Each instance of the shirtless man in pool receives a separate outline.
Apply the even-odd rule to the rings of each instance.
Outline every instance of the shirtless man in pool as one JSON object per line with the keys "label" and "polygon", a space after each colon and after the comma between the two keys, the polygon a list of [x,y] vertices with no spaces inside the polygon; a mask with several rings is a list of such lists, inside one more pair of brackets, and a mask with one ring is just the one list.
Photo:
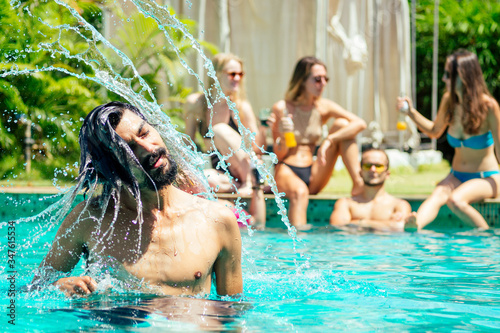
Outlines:
{"label": "shirtless man in pool", "polygon": [[405,200],[393,197],[385,191],[384,183],[389,176],[389,160],[387,155],[383,150],[371,148],[362,153],[360,173],[364,183],[364,188],[361,193],[350,198],[344,198],[337,200],[330,218],[330,224],[334,226],[354,225],[362,228],[366,228],[381,231],[404,231],[406,220],[411,221],[415,218],[411,213],[411,205]]}
{"label": "shirtless man in pool", "polygon": [[[241,238],[235,215],[223,205],[194,196],[179,189],[172,184],[179,176],[177,167],[158,131],[148,122],[138,109],[125,103],[112,102],[96,108],[87,116],[80,132],[81,162],[79,180],[84,179],[86,189],[102,185],[100,197],[95,196],[79,204],[65,219],[59,229],[49,252],[41,263],[40,268],[49,268],[62,272],[70,272],[78,262],[82,255],[87,255],[98,263],[116,263],[138,279],[168,295],[197,295],[210,293],[212,273],[215,273],[217,293],[221,295],[234,295],[242,292],[241,253]],[[68,295],[85,295],[96,291],[98,276],[62,277],[53,284]],[[107,194],[109,202],[107,206],[101,203]]]}

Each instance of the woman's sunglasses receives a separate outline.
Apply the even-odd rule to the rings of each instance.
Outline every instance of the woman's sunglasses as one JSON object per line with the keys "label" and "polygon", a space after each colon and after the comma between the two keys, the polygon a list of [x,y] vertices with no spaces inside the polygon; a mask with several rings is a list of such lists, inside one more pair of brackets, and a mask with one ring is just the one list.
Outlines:
{"label": "woman's sunglasses", "polygon": [[445,79],[449,79],[450,77],[450,72],[446,70],[444,72],[443,78]]}
{"label": "woman's sunglasses", "polygon": [[367,163],[363,163],[361,166],[363,171],[370,171],[373,165],[374,167],[375,165],[375,170],[377,173],[381,173],[386,170],[386,166],[382,164]]}
{"label": "woman's sunglasses", "polygon": [[234,79],[236,76],[237,74],[240,78],[244,78],[243,77],[245,73],[243,72],[226,72],[227,75],[232,79]]}
{"label": "woman's sunglasses", "polygon": [[329,80],[329,77],[325,76],[321,76],[321,75],[319,76],[314,76],[313,79],[316,83],[320,83],[324,79],[327,84]]}

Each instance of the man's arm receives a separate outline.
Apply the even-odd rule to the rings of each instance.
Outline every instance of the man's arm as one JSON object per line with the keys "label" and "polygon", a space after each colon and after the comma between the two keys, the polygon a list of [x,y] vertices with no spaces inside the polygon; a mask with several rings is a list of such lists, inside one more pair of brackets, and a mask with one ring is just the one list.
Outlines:
{"label": "man's arm", "polygon": [[216,280],[217,293],[220,295],[233,295],[242,293],[243,287],[241,264],[241,236],[235,215],[228,208],[220,206],[219,210],[220,212],[218,218],[217,229],[221,246],[221,250],[218,257],[215,262],[214,269]]}
{"label": "man's arm", "polygon": [[397,200],[393,214],[391,216],[391,221],[398,222],[404,221],[411,213],[411,206],[408,201],[402,199],[398,199],[394,199]]}
{"label": "man's arm", "polygon": [[352,223],[357,225],[363,228],[367,228],[379,231],[402,231],[404,228],[404,221],[392,221],[388,220],[386,221],[367,219],[360,219],[356,220],[353,220]]}
{"label": "man's arm", "polygon": [[393,213],[389,220],[376,220],[368,218],[353,218],[351,212],[350,206],[351,198],[343,198],[336,201],[334,210],[330,217],[330,224],[336,226],[342,226],[350,224],[365,228],[369,228],[381,231],[402,231],[404,228],[404,219],[411,214],[411,206],[407,201],[394,198],[394,200],[397,200]]}
{"label": "man's arm", "polygon": [[352,220],[352,216],[350,210],[350,198],[341,198],[336,201],[334,208],[330,217],[330,225],[337,226],[343,226],[349,224]]}
{"label": "man's arm", "polygon": [[[50,268],[57,271],[66,273],[72,270],[78,262],[83,252],[83,248],[84,244],[82,238],[84,231],[81,225],[78,221],[79,216],[83,208],[85,203],[81,203],[68,215],[61,225],[56,235],[51,248],[39,266],[39,272]],[[61,278],[53,284],[70,296],[77,294],[89,294],[95,290],[97,285],[93,279],[87,276],[75,277]],[[32,283],[44,283],[43,276],[35,276]]]}
{"label": "man's arm", "polygon": [[395,198],[392,199],[396,201],[395,202],[394,209],[392,214],[389,219],[385,221],[368,219],[361,219],[356,221],[356,224],[362,227],[369,228],[380,231],[403,231],[405,226],[405,220],[411,213],[411,206],[406,200]]}

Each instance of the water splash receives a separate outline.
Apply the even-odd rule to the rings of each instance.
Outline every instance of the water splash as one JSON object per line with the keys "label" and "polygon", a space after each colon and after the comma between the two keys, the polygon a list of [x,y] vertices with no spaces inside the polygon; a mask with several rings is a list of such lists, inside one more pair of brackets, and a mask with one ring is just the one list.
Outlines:
{"label": "water splash", "polygon": [[[144,112],[148,120],[153,120],[160,125],[161,133],[168,147],[173,150],[174,154],[180,162],[181,168],[191,169],[198,180],[208,189],[206,180],[202,173],[204,163],[203,154],[193,154],[195,145],[188,136],[177,131],[167,115],[162,112],[151,89],[138,72],[133,63],[127,56],[108,41],[73,8],[60,0],[53,1],[66,9],[78,20],[78,26],[72,26],[68,24],[53,25],[38,17],[40,22],[52,29],[59,32],[59,36],[70,33],[87,42],[88,49],[78,54],[73,54],[63,46],[59,39],[50,43],[39,43],[39,49],[29,48],[19,51],[28,53],[49,52],[53,58],[61,57],[85,63],[94,70],[94,76],[73,72],[66,68],[54,65],[41,67],[20,69],[15,64],[11,69],[1,73],[0,78],[15,75],[31,75],[40,72],[57,71],[84,80],[90,80],[121,96]],[[252,142],[256,135],[242,125],[235,104],[224,95],[216,77],[212,63],[204,53],[202,47],[181,22],[164,7],[153,1],[147,0],[142,1],[132,0],[134,4],[143,15],[154,20],[177,55],[182,65],[188,73],[196,78],[205,95],[209,97],[209,93],[199,75],[189,66],[180,53],[166,27],[180,31],[203,60],[203,66],[207,71],[207,75],[215,80],[216,96],[215,101],[224,99],[233,111],[236,117],[239,129],[242,134],[242,148],[248,153],[262,175],[270,181],[271,188],[276,197],[276,201],[283,221],[288,229],[290,236],[296,239],[296,229],[289,224],[283,199],[284,193],[279,193],[271,173],[256,161],[256,157],[250,154]],[[123,66],[129,68],[133,74],[129,79],[120,76],[109,60],[113,56],[118,56]],[[227,157],[215,151],[221,161],[221,167],[229,177],[231,177],[226,163]],[[22,7],[28,14],[32,15],[28,7],[19,0],[12,0],[11,5],[17,8]],[[135,80],[139,82],[140,89],[137,93],[132,89],[131,82]],[[211,113],[209,125],[209,133],[213,144],[212,117]],[[271,153],[272,163],[277,163],[276,156]],[[209,197],[214,197],[213,190],[204,194]],[[208,107],[213,107],[207,98]]]}
{"label": "water splash", "polygon": [[[11,68],[0,73],[0,78],[23,75],[33,75],[44,72],[59,72],[83,80],[92,81],[121,97],[140,109],[150,122],[157,124],[161,136],[181,169],[189,170],[192,175],[204,188],[209,189],[208,183],[202,171],[204,164],[203,154],[195,153],[195,145],[187,135],[179,132],[166,114],[162,112],[151,88],[141,76],[131,60],[121,51],[113,45],[96,29],[90,24],[72,7],[60,0],[54,0],[55,3],[69,11],[77,21],[76,25],[65,24],[55,25],[41,18],[37,18],[42,24],[59,33],[59,39],[20,50],[20,53],[31,54],[47,52],[55,59],[61,58],[78,62],[86,65],[93,69],[93,75],[77,72],[56,64],[49,64],[34,68],[20,68],[15,63]],[[282,220],[288,229],[288,233],[298,245],[295,228],[289,224],[283,199],[284,194],[279,192],[270,171],[256,161],[256,157],[250,153],[253,139],[255,135],[242,125],[235,104],[224,95],[216,77],[212,62],[204,54],[201,46],[176,17],[171,15],[167,8],[149,0],[140,1],[132,0],[134,4],[143,15],[154,20],[176,53],[182,65],[188,73],[196,77],[205,95],[209,94],[198,74],[190,68],[176,47],[166,28],[173,28],[182,32],[202,59],[208,76],[216,82],[216,100],[224,99],[235,114],[239,129],[242,134],[242,148],[248,153],[261,174],[268,180],[274,193]],[[41,221],[30,235],[30,241],[22,245],[27,248],[45,234],[54,230],[73,207],[75,198],[80,188],[71,188],[66,190],[64,198],[51,206],[39,215],[17,221],[16,223],[27,222],[35,220]],[[79,53],[73,53],[60,42],[61,35],[70,34],[87,42],[88,48]],[[128,77],[119,76],[119,71],[110,59],[117,56],[121,61],[121,65],[131,70],[132,75]],[[22,8],[25,12],[34,17],[29,8],[21,0],[12,0],[11,5],[16,8]],[[221,168],[230,176],[225,156],[216,151],[221,161]],[[203,194],[210,199],[215,197],[213,190],[208,190]],[[134,90],[131,82],[139,82],[139,89]],[[212,135],[212,113],[209,122],[209,131]],[[273,163],[277,162],[276,156],[272,154]],[[210,110],[213,105],[207,100]],[[211,138],[213,144],[213,134]]]}

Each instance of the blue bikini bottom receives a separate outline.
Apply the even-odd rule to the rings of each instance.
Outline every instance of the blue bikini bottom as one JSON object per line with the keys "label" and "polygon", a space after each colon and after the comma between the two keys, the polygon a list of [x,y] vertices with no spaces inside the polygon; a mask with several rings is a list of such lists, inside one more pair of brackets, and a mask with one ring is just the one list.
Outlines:
{"label": "blue bikini bottom", "polygon": [[452,174],[459,180],[463,183],[469,180],[480,178],[486,178],[496,174],[500,174],[499,170],[486,171],[476,172],[461,172],[451,169],[450,173]]}

